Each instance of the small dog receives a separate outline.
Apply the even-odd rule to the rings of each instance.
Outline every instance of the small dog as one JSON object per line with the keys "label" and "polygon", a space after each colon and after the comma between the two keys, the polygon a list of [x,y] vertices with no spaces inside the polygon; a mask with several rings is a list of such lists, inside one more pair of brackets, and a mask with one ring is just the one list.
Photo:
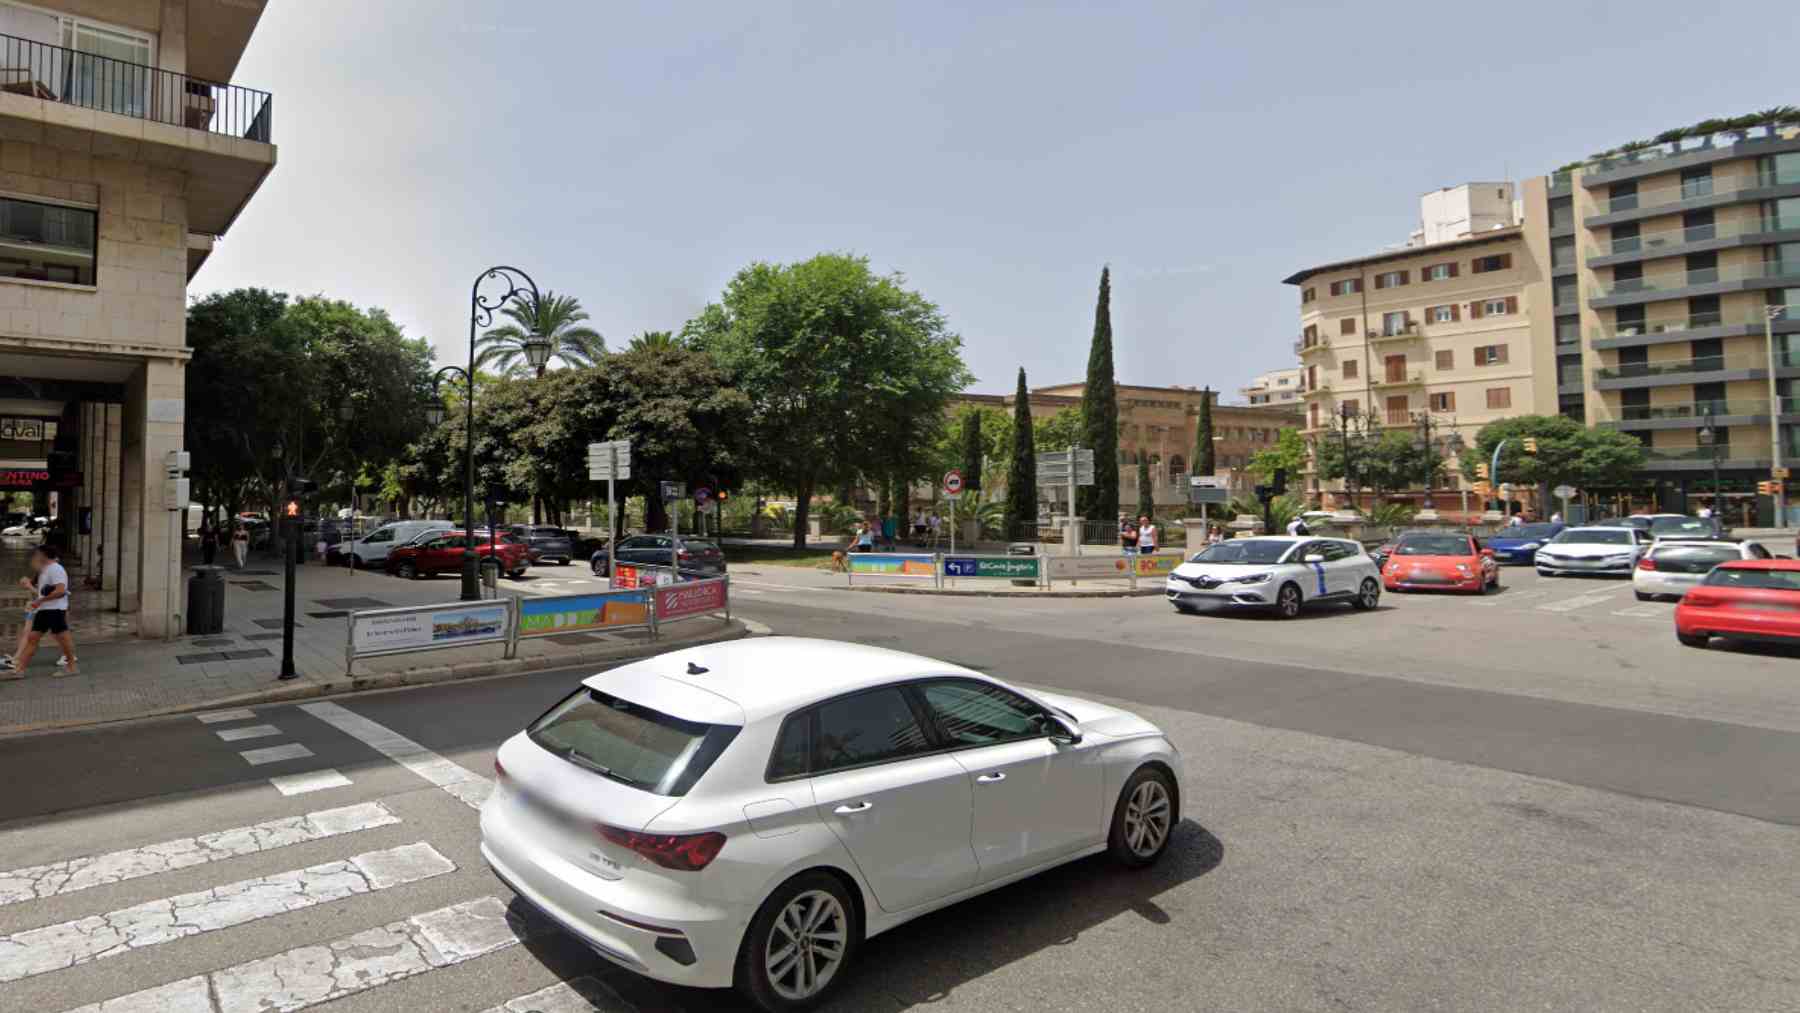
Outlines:
{"label": "small dog", "polygon": [[832,571],[837,573],[847,572],[847,568],[845,554],[842,550],[834,550],[832,557]]}

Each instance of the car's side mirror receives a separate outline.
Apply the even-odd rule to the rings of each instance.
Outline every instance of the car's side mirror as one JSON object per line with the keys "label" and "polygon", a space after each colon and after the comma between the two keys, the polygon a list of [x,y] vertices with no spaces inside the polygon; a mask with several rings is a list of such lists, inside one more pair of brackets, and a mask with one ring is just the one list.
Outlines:
{"label": "car's side mirror", "polygon": [[1488,548],[1484,548],[1479,551],[1483,557],[1490,558],[1494,558],[1496,554],[1494,549]]}
{"label": "car's side mirror", "polygon": [[1309,554],[1304,557],[1304,562],[1311,563],[1320,563],[1325,561],[1325,557],[1320,554]]}
{"label": "car's side mirror", "polygon": [[1054,742],[1061,744],[1076,744],[1082,741],[1083,735],[1079,726],[1074,720],[1055,715],[1049,715],[1050,731],[1049,738]]}

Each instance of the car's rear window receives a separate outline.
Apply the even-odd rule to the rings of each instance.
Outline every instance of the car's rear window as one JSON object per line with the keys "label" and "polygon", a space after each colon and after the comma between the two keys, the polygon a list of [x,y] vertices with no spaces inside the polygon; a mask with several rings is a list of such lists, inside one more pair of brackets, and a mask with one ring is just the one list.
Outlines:
{"label": "car's rear window", "polygon": [[1631,533],[1624,530],[1612,529],[1580,528],[1565,530],[1553,540],[1558,544],[1616,544],[1629,545],[1634,542]]}
{"label": "car's rear window", "polygon": [[1712,570],[1701,584],[1711,587],[1720,587],[1800,592],[1800,571],[1722,567]]}
{"label": "car's rear window", "polygon": [[1470,542],[1466,536],[1426,535],[1411,535],[1403,538],[1397,545],[1396,554],[1404,556],[1425,555],[1446,555],[1467,556],[1472,554]]}
{"label": "car's rear window", "polygon": [[1721,545],[1687,546],[1678,545],[1656,546],[1651,555],[1657,562],[1718,563],[1743,558],[1737,546]]}
{"label": "car's rear window", "polygon": [[718,545],[712,541],[692,539],[684,539],[682,544],[691,551],[709,552],[718,550]]}
{"label": "car's rear window", "polygon": [[1661,536],[1682,535],[1704,535],[1713,533],[1713,527],[1710,522],[1696,518],[1682,517],[1660,517],[1652,520],[1649,526],[1650,533]]}
{"label": "car's rear window", "polygon": [[657,795],[682,796],[696,783],[740,730],[737,726],[694,722],[657,711],[585,686],[549,710],[528,729],[528,736],[539,746],[580,767]]}

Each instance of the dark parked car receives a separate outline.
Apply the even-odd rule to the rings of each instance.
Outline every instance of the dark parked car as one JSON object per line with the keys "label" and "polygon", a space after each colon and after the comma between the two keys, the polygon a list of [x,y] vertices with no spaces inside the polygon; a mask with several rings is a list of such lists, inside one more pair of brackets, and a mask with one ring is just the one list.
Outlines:
{"label": "dark parked car", "polygon": [[[392,575],[412,579],[443,573],[460,574],[466,537],[461,531],[448,531],[422,538],[409,545],[398,547],[388,553],[384,565],[386,572]],[[484,572],[498,565],[505,574],[514,578],[523,577],[530,564],[528,549],[523,542],[509,533],[502,533],[496,541],[485,531],[477,530],[475,536],[478,564]]]}
{"label": "dark parked car", "polygon": [[567,530],[550,526],[521,524],[510,527],[509,532],[527,545],[533,562],[554,562],[560,565],[568,565],[574,557],[574,541]]}
{"label": "dark parked car", "polygon": [[[646,535],[627,536],[619,544],[618,558],[621,562],[668,566],[671,561],[671,548],[675,548],[680,569],[710,575],[720,575],[726,573],[726,563],[718,544],[709,540],[682,538],[678,547],[670,535]],[[602,548],[591,555],[590,563],[593,574],[610,576],[610,557],[608,548]]]}

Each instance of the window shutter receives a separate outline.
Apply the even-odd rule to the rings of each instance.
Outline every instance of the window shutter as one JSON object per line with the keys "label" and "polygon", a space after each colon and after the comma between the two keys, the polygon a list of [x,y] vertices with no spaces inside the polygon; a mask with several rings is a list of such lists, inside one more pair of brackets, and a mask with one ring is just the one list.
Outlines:
{"label": "window shutter", "polygon": [[1511,265],[1511,254],[1503,254],[1499,256],[1498,269],[1503,270],[1510,269]]}
{"label": "window shutter", "polygon": [[1451,262],[1448,264],[1449,270],[1449,276],[1452,278],[1457,278],[1459,269],[1458,262]]}
{"label": "window shutter", "polygon": [[1506,299],[1506,310],[1508,314],[1517,314],[1518,310],[1518,300],[1516,296],[1508,296]]}
{"label": "window shutter", "polygon": [[1495,346],[1495,354],[1492,358],[1492,361],[1502,363],[1508,362],[1508,345]]}
{"label": "window shutter", "polygon": [[1403,286],[1409,284],[1410,271],[1403,270],[1398,273],[1398,283]]}
{"label": "window shutter", "polygon": [[1413,325],[1413,321],[1410,315],[1410,311],[1402,311],[1402,321],[1404,326],[1410,327]]}
{"label": "window shutter", "polygon": [[1478,346],[1474,351],[1474,364],[1478,366],[1486,365],[1486,348]]}
{"label": "window shutter", "polygon": [[1460,320],[1460,309],[1459,304],[1450,304],[1451,322],[1456,322]]}
{"label": "window shutter", "polygon": [[1377,290],[1381,290],[1385,288],[1385,275],[1378,274],[1375,280],[1375,287]]}
{"label": "window shutter", "polygon": [[1479,319],[1483,317],[1482,303],[1478,300],[1470,303],[1471,319]]}

